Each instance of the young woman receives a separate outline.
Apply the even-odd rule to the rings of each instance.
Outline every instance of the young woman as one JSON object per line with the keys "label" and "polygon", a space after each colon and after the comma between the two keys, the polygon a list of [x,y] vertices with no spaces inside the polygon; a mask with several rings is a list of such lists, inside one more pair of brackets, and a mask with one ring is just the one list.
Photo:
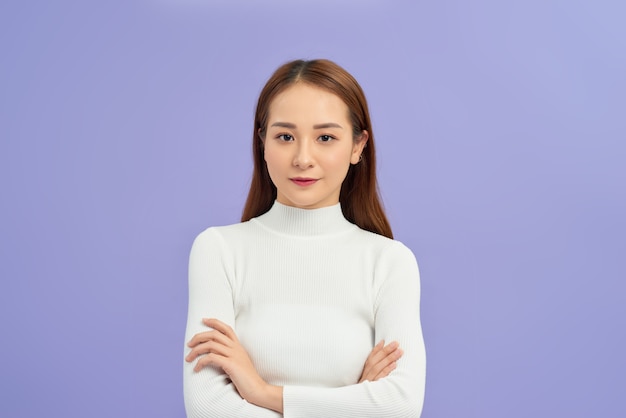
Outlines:
{"label": "young woman", "polygon": [[282,65],[264,86],[257,104],[253,136],[254,173],[241,224],[206,229],[195,240],[191,251],[189,270],[189,302],[184,371],[185,406],[189,417],[418,417],[422,409],[425,379],[425,353],[420,324],[418,267],[410,250],[394,239],[381,205],[377,189],[374,138],[365,96],[355,79],[342,68],[327,60],[295,61]]}

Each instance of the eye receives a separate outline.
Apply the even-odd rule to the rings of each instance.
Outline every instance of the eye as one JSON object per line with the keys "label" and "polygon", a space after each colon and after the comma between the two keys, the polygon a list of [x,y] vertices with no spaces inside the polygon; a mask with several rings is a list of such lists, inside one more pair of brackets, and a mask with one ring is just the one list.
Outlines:
{"label": "eye", "polygon": [[329,135],[322,135],[317,139],[321,142],[329,142],[335,139],[333,136]]}
{"label": "eye", "polygon": [[293,141],[293,136],[288,134],[281,134],[276,137],[276,138],[282,141],[287,142]]}

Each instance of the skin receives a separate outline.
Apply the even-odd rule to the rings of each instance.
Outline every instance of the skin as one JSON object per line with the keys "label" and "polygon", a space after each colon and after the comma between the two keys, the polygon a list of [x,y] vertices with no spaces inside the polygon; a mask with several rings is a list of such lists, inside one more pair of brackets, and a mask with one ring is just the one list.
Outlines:
{"label": "skin", "polygon": [[[264,139],[264,155],[270,176],[277,189],[277,201],[286,205],[307,209],[321,208],[338,203],[341,186],[351,164],[357,164],[368,137],[367,131],[362,131],[355,140],[346,104],[337,96],[322,89],[302,83],[296,83],[275,97],[270,106],[266,135]],[[298,177],[316,179],[316,183],[305,187],[296,184],[291,180]]]}
{"label": "skin", "polygon": [[[357,135],[353,134],[347,106],[339,97],[322,89],[302,83],[296,83],[275,97],[270,106],[267,130],[263,139],[265,159],[271,179],[277,189],[277,201],[283,204],[304,209],[313,209],[338,204],[341,185],[351,164],[358,164],[360,155],[368,140],[368,132],[364,130]],[[257,372],[251,359],[232,328],[219,320],[204,318],[203,323],[212,330],[196,334],[187,344],[192,349],[186,358],[187,363],[197,361],[193,370],[198,371],[205,367],[220,367],[230,378],[240,395],[250,403],[283,413],[283,387],[268,384]],[[396,341],[386,344],[381,340],[371,351],[365,363],[359,383],[378,380],[387,376],[396,368],[396,363],[403,353]],[[314,179],[308,185],[298,185],[293,179]]]}

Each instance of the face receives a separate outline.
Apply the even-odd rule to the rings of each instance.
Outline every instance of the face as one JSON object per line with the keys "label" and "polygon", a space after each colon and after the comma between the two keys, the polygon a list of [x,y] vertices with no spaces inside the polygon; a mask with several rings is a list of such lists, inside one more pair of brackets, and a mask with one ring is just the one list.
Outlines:
{"label": "face", "polygon": [[338,204],[341,186],[351,164],[357,164],[368,137],[367,131],[362,131],[360,137],[355,140],[353,134],[347,105],[337,96],[325,90],[303,83],[296,83],[275,97],[270,105],[266,133],[264,140],[264,156],[271,179],[277,189],[277,202],[290,206],[307,209],[319,208]]}

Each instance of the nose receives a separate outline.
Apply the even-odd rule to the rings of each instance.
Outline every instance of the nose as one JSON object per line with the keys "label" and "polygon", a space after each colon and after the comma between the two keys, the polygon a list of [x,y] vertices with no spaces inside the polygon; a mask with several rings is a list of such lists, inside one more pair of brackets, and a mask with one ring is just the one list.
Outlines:
{"label": "nose", "polygon": [[301,141],[297,141],[297,144],[293,161],[293,165],[302,169],[312,167],[314,159],[312,153],[311,144],[306,140]]}

